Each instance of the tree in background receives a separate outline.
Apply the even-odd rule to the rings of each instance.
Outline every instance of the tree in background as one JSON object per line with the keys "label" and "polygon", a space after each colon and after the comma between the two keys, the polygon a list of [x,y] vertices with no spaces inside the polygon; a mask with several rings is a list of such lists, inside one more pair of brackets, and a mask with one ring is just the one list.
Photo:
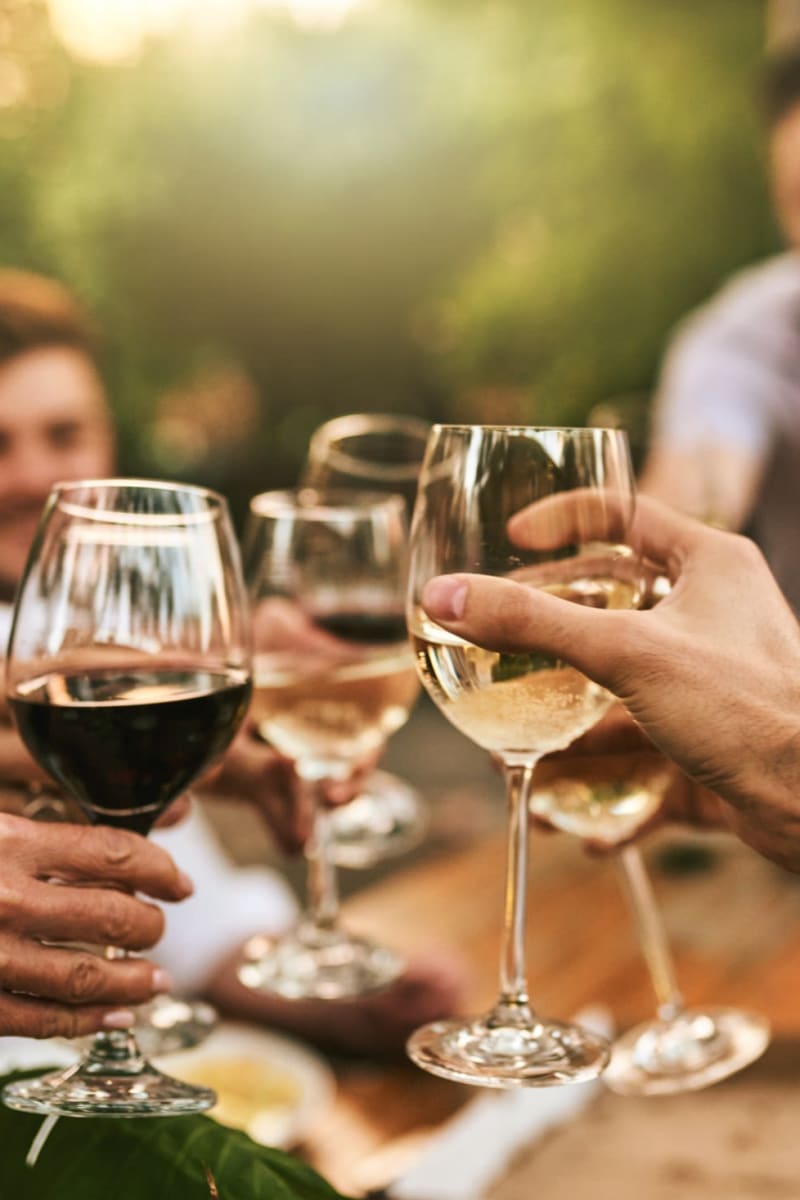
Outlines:
{"label": "tree in background", "polygon": [[[311,429],[335,412],[399,408],[440,419],[575,422],[605,398],[634,393],[644,405],[667,329],[730,271],[777,245],[762,176],[752,83],[764,36],[764,5],[756,0],[671,0],[670,5],[643,5],[637,0],[499,0],[378,0],[334,29],[303,29],[283,13],[254,12],[245,30],[208,43],[185,34],[149,42],[136,58],[109,66],[71,58],[54,34],[43,3],[7,0],[0,22],[0,258],[57,275],[78,289],[108,333],[108,366],[129,469],[188,474],[226,489],[240,505],[248,493],[293,479]],[[241,437],[224,437],[225,421],[177,439],[181,420],[212,411],[214,394]]]}

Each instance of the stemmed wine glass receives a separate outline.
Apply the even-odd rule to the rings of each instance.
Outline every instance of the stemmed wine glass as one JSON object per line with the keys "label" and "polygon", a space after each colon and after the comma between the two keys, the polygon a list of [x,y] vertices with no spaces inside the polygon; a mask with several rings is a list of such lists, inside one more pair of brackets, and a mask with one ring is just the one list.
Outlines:
{"label": "stemmed wine glass", "polygon": [[313,830],[307,849],[309,907],[294,930],[277,940],[257,936],[249,945],[238,975],[244,986],[276,992],[290,998],[334,998],[359,995],[388,985],[404,966],[396,953],[346,932],[339,925],[335,870],[330,851],[330,814],[321,797],[326,783],[347,780],[361,760],[380,749],[388,736],[403,724],[419,691],[403,613],[408,530],[401,498],[307,490],[265,493],[252,499],[245,545],[246,570],[253,604],[255,639],[253,717],[261,736],[293,761],[314,809]]}
{"label": "stemmed wine glass", "polygon": [[[302,484],[318,488],[345,489],[402,495],[410,517],[416,495],[418,477],[430,429],[429,423],[414,416],[384,413],[358,413],[334,418],[321,425],[311,437],[302,474]],[[330,854],[339,866],[362,868],[406,852],[421,841],[428,828],[429,814],[421,794],[406,782],[385,771],[373,771],[365,781],[356,797],[330,814]]]}
{"label": "stemmed wine glass", "polygon": [[[618,849],[619,866],[657,1000],[657,1017],[634,1027],[615,1042],[604,1080],[612,1090],[629,1095],[660,1095],[700,1089],[724,1079],[757,1059],[769,1043],[769,1024],[763,1016],[742,1009],[717,1006],[687,1009],[680,991],[666,934],[641,852],[634,843]],[[531,794],[531,811],[563,830],[612,845],[626,840],[660,807],[670,770],[655,752],[644,751],[626,755],[600,755],[572,761],[567,771],[552,763],[552,779],[538,779]]]}
{"label": "stemmed wine glass", "polygon": [[457,571],[508,577],[571,601],[602,608],[632,607],[638,601],[638,565],[625,540],[634,505],[633,481],[626,436],[615,430],[471,426],[434,426],[422,470],[412,529],[408,619],[423,684],[447,718],[468,737],[500,758],[506,775],[509,810],[507,875],[498,1003],[488,1014],[474,1018],[433,1022],[416,1031],[408,1042],[408,1054],[418,1065],[435,1074],[466,1083],[494,1087],[553,1085],[595,1077],[609,1061],[608,1043],[579,1026],[543,1019],[529,1005],[525,968],[525,899],[527,876],[528,806],[534,768],[541,756],[564,747],[593,725],[612,703],[611,695],[562,661],[543,654],[511,654],[488,651],[463,640],[434,623],[422,608],[422,588],[431,577]]}
{"label": "stemmed wine glass", "polygon": [[[30,753],[82,808],[90,822],[147,833],[160,813],[226,748],[246,713],[251,688],[248,614],[237,548],[224,498],[204,489],[138,480],[112,479],[57,485],[48,499],[19,591],[12,630],[6,676],[9,706]],[[131,1029],[97,1033],[87,1056],[65,1070],[7,1085],[2,1096],[7,1105],[20,1110],[69,1115],[144,1116],[200,1112],[214,1105],[212,1090],[189,1086],[160,1073],[142,1057]],[[108,947],[106,957],[119,958],[124,952]]]}

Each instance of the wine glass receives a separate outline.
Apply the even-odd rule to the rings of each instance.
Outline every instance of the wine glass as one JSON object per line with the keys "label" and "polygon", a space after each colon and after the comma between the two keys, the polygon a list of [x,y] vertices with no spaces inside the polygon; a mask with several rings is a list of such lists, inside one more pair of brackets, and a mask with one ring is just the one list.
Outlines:
{"label": "wine glass", "polygon": [[553,1085],[595,1077],[609,1061],[608,1043],[579,1026],[548,1020],[534,1013],[528,999],[524,957],[529,798],[534,769],[540,756],[564,747],[593,725],[612,703],[610,694],[561,660],[542,654],[509,654],[485,650],[450,633],[431,620],[422,607],[423,586],[435,575],[463,571],[509,577],[572,601],[602,608],[631,607],[638,599],[638,565],[625,540],[634,505],[633,479],[625,434],[613,430],[472,426],[434,426],[423,466],[412,528],[408,619],[423,684],[446,717],[470,739],[500,757],[506,777],[509,809],[507,874],[499,999],[489,1014],[463,1020],[436,1021],[415,1032],[407,1043],[411,1060],[432,1073],[466,1083],[494,1087]]}
{"label": "wine glass", "polygon": [[[325,422],[312,434],[302,475],[303,484],[320,488],[341,488],[402,495],[410,517],[416,495],[418,477],[430,429],[429,423],[414,416],[382,413],[363,413],[341,416]],[[330,813],[330,853],[339,866],[361,869],[408,851],[422,840],[428,828],[429,814],[421,794],[404,781],[385,771],[375,771],[367,778],[354,800]]]}
{"label": "wine glass", "polygon": [[[82,808],[91,823],[147,833],[160,813],[225,750],[246,713],[250,692],[249,621],[237,547],[223,498],[205,489],[138,480],[112,479],[57,485],[48,499],[18,594],[7,663],[7,696],[14,720],[32,756]],[[131,1029],[97,1033],[86,1058],[65,1070],[7,1085],[2,1096],[8,1106],[22,1110],[65,1115],[148,1116],[204,1111],[216,1101],[212,1090],[186,1085],[158,1072],[143,1058]],[[106,958],[121,958],[125,952],[108,947]]]}
{"label": "wine glass", "polygon": [[[728,1077],[761,1056],[769,1041],[769,1024],[763,1016],[739,1008],[719,1007],[687,1008],[680,992],[667,937],[641,852],[636,845],[626,845],[618,851],[618,862],[657,1000],[657,1017],[634,1027],[615,1042],[604,1080],[612,1090],[628,1095],[660,1095],[700,1089]],[[536,780],[531,797],[531,811],[562,830],[612,845],[630,838],[639,826],[658,811],[670,778],[669,767],[655,752],[639,751],[629,754],[597,755],[573,761],[566,772],[556,764],[542,764],[550,777]]]}
{"label": "wine glass", "polygon": [[321,797],[326,783],[347,780],[360,761],[381,749],[387,737],[404,723],[419,691],[403,613],[407,542],[404,506],[400,497],[305,491],[264,493],[251,501],[245,556],[254,614],[255,648],[252,716],[261,736],[293,762],[314,810],[313,829],[307,848],[309,906],[294,930],[276,940],[258,936],[249,945],[238,975],[243,985],[293,998],[336,998],[359,995],[385,986],[401,973],[403,962],[394,952],[344,931],[339,924],[335,869],[330,853],[330,814]]}
{"label": "wine glass", "polygon": [[333,418],[316,429],[310,440],[301,483],[316,488],[358,490],[402,495],[410,515],[415,501],[420,467],[423,459],[430,429],[429,423],[414,416],[380,413],[361,413]]}

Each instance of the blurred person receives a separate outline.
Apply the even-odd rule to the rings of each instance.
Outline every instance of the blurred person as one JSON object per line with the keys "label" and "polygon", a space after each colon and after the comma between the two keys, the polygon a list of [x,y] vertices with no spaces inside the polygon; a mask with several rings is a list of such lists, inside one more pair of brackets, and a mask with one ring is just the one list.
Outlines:
{"label": "blurred person", "polygon": [[[623,751],[643,747],[643,735],[686,774],[670,797],[670,815],[703,824],[722,824],[766,857],[797,873],[800,865],[800,627],[757,546],[748,538],[707,527],[647,497],[640,500],[630,539],[634,549],[665,572],[673,586],[662,602],[647,610],[602,610],[571,603],[516,581],[484,575],[453,574],[428,581],[422,603],[432,619],[455,634],[481,646],[506,653],[544,652],[565,660],[619,697],[633,721],[587,734],[588,750]],[[521,543],[535,548],[543,526],[536,524],[545,501],[516,516],[508,532]],[[569,517],[569,492],[555,499]],[[568,519],[559,521],[564,538],[571,536]]]}
{"label": "blurred person", "polygon": [[[282,877],[266,868],[238,868],[228,860],[198,805],[194,804],[186,820],[151,835],[154,857],[159,843],[197,880],[192,900],[167,912],[156,958],[170,972],[177,990],[207,996],[226,1012],[279,1025],[314,1040],[352,1050],[400,1049],[412,1027],[452,1010],[461,986],[460,969],[445,957],[411,963],[406,974],[387,992],[350,1002],[298,1003],[249,992],[237,982],[235,967],[242,945],[252,934],[281,931],[295,916],[295,898]],[[114,432],[99,368],[96,338],[75,299],[60,284],[28,272],[0,271],[0,642],[7,645],[14,595],[44,502],[55,481],[110,476],[114,470]],[[285,845],[295,848],[303,841],[308,821],[291,765],[245,730],[235,742],[212,786],[215,793],[235,795],[258,805]],[[16,734],[4,707],[0,707],[0,785],[40,786],[47,780]],[[35,847],[59,837],[55,829],[10,817],[15,838]],[[142,979],[152,968],[142,964],[130,1002],[146,998]],[[147,892],[147,880],[131,874],[132,887]],[[87,838],[104,836],[102,831],[81,830]],[[164,884],[154,895],[171,898]],[[159,976],[159,990],[166,990],[164,974]],[[62,828],[66,840],[74,835]]]}
{"label": "blurred person", "polygon": [[747,529],[756,538],[792,607],[800,613],[800,560],[795,549],[797,513],[800,507],[800,158],[800,49],[769,61],[763,76],[763,100],[768,129],[770,183],[776,213],[788,250],[736,274],[719,292],[680,325],[666,353],[655,401],[651,450],[641,475],[640,489],[702,519],[732,530]]}

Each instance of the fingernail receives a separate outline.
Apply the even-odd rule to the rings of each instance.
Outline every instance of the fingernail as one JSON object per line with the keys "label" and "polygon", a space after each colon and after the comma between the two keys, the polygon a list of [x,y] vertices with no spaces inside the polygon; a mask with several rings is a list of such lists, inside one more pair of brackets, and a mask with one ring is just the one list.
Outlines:
{"label": "fingernail", "polygon": [[456,576],[441,576],[428,581],[423,591],[423,605],[429,615],[436,619],[457,620],[463,617],[466,605],[468,590],[467,585]]}
{"label": "fingernail", "polygon": [[159,994],[164,993],[168,993],[172,990],[173,984],[172,978],[168,971],[158,967],[153,973],[152,980],[152,986],[155,993]]}
{"label": "fingernail", "polygon": [[178,883],[184,896],[187,897],[193,894],[194,890],[194,884],[192,879],[185,872],[178,872]]}
{"label": "fingernail", "polygon": [[108,1029],[127,1029],[133,1027],[135,1020],[134,1013],[129,1010],[116,1010],[106,1014],[103,1018],[103,1026]]}

